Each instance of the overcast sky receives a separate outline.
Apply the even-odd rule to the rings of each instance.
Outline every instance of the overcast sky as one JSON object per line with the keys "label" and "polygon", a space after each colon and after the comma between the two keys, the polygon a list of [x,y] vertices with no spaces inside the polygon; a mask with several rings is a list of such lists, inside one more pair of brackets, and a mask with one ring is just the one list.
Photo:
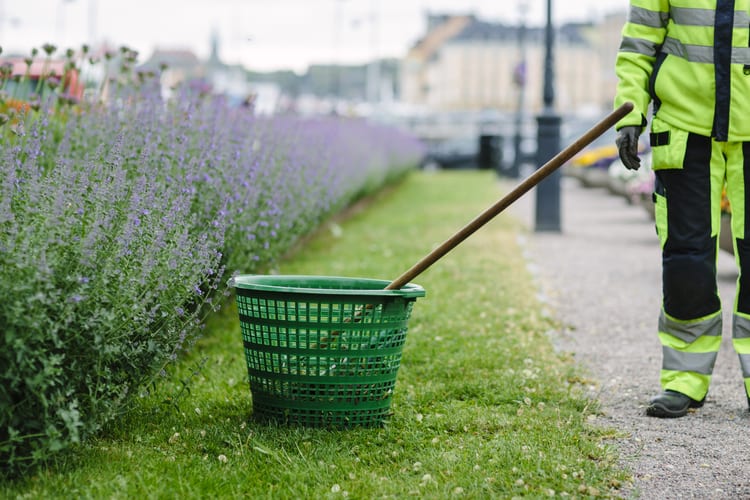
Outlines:
{"label": "overcast sky", "polygon": [[[139,51],[139,61],[144,62],[155,48],[188,48],[201,58],[209,54],[211,33],[218,32],[221,59],[227,63],[238,63],[255,70],[288,69],[302,71],[311,63],[348,63],[365,62],[377,57],[402,57],[408,49],[425,31],[425,12],[473,13],[483,20],[510,23],[520,22],[523,3],[527,5],[525,17],[530,24],[543,25],[546,19],[546,0],[0,0],[0,45],[5,53],[28,54],[31,48],[49,42],[63,48],[77,48],[86,43],[108,41],[114,48],[125,45]],[[628,9],[628,0],[552,0],[553,23],[595,20],[609,13]]]}

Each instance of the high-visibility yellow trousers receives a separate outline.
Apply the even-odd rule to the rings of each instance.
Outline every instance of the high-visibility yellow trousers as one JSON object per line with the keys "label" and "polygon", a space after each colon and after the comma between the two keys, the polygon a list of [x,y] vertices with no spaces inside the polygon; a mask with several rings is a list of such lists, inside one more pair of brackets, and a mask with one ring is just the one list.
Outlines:
{"label": "high-visibility yellow trousers", "polygon": [[733,242],[739,273],[733,311],[732,330],[733,345],[739,356],[746,393],[750,395],[750,236],[746,214],[750,212],[750,193],[746,194],[745,179],[750,177],[750,142],[718,142],[711,138],[677,129],[654,117],[651,136],[653,167],[656,175],[654,199],[656,206],[656,225],[662,251],[662,276],[663,298],[658,330],[663,352],[661,375],[662,388],[680,392],[701,401],[708,391],[722,336],[722,313],[716,273],[722,199],[724,188],[731,207]]}

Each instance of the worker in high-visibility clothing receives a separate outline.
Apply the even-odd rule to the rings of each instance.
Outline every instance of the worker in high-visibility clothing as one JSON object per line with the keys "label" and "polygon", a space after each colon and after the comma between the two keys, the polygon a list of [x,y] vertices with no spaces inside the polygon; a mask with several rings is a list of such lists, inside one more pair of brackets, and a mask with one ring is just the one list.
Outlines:
{"label": "worker in high-visibility clothing", "polygon": [[631,0],[629,17],[624,27],[615,67],[618,80],[615,108],[628,101],[634,102],[634,110],[616,125],[619,155],[626,168],[639,169],[638,142],[650,119],[650,141],[655,181],[656,226],[662,252],[663,301],[658,323],[658,335],[662,345],[661,393],[649,401],[646,413],[654,417],[681,417],[704,404],[722,337],[722,315],[716,275],[722,192],[725,183],[732,214],[731,226],[739,274],[732,324],[732,342],[739,357],[746,396],[750,406],[750,216],[750,190],[746,190],[746,178],[750,184],[750,0]]}

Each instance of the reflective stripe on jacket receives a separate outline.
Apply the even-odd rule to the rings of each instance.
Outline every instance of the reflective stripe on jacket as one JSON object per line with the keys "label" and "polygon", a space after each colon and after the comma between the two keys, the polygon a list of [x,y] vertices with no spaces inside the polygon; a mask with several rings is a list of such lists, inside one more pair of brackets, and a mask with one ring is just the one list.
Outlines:
{"label": "reflective stripe on jacket", "polygon": [[615,108],[628,100],[634,103],[635,109],[617,124],[618,129],[627,125],[645,125],[649,103],[653,101],[655,113],[666,122],[687,131],[714,138],[719,141],[750,141],[750,0],[631,0],[629,18],[622,31],[622,41],[617,58],[615,70],[619,80],[615,102]]}

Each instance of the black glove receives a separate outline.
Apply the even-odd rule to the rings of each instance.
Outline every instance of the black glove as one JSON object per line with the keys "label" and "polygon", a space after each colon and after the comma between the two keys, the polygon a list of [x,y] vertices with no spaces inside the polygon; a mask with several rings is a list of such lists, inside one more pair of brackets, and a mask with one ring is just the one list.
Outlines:
{"label": "black glove", "polygon": [[638,156],[638,142],[642,127],[640,126],[625,126],[620,129],[617,136],[616,141],[620,158],[625,167],[631,170],[638,170],[640,167],[640,159]]}

